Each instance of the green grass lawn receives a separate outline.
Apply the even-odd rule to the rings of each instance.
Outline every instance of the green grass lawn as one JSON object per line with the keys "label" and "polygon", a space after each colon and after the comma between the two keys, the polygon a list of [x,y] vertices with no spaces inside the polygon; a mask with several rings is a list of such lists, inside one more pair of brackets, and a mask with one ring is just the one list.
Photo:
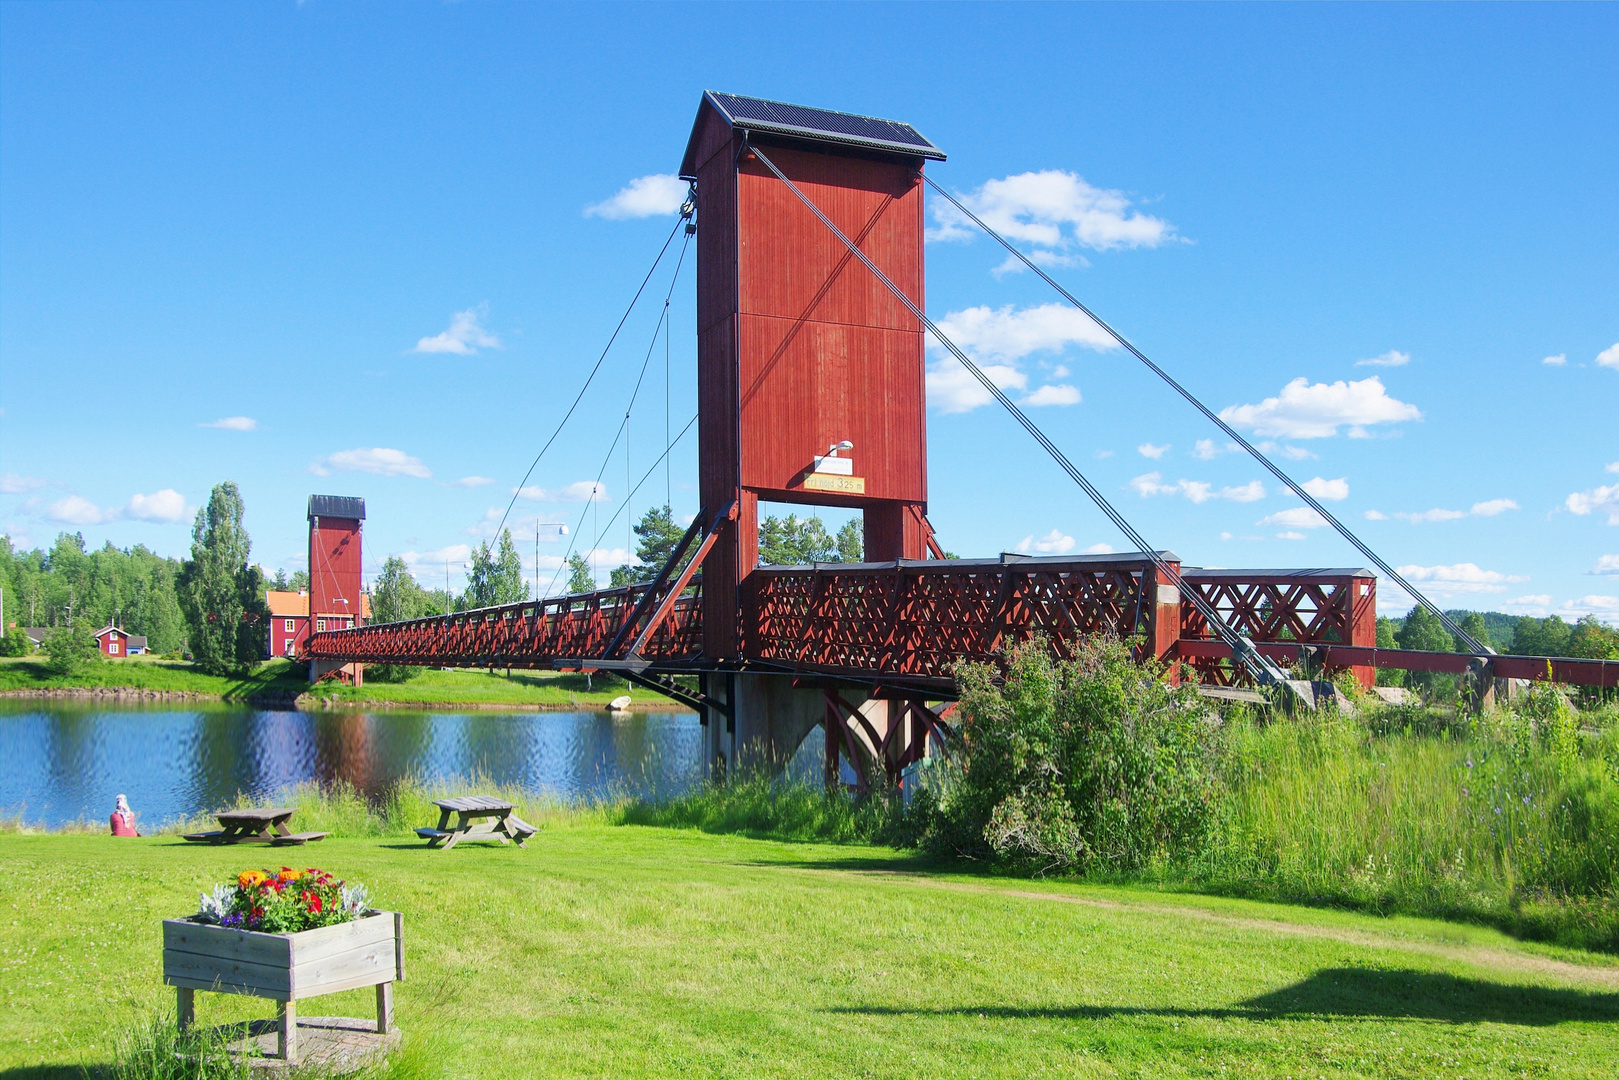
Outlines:
{"label": "green grass lawn", "polygon": [[629,684],[614,676],[538,671],[495,671],[422,669],[417,677],[401,683],[370,681],[356,688],[329,681],[310,688],[304,666],[278,659],[263,663],[251,674],[241,678],[216,677],[199,672],[191,663],[144,658],[93,661],[75,676],[56,676],[49,671],[41,657],[0,659],[0,691],[117,688],[188,692],[238,701],[267,696],[284,697],[306,695],[301,704],[346,706],[380,703],[395,705],[466,706],[551,709],[602,708],[615,697],[630,693],[637,708],[653,707],[661,711],[684,711],[684,707],[661,695]]}
{"label": "green grass lawn", "polygon": [[89,661],[82,670],[70,676],[54,675],[46,666],[43,655],[23,658],[0,658],[0,691],[114,688],[187,692],[216,696],[228,700],[242,700],[256,696],[296,694],[308,688],[303,669],[282,660],[266,662],[244,678],[205,675],[191,663],[146,657]]}
{"label": "green grass lawn", "polygon": [[[429,1073],[447,1077],[604,1076],[846,1077],[1215,1076],[1612,1076],[1619,1057],[1619,961],[1519,942],[1478,927],[1116,888],[930,873],[888,850],[605,824],[577,812],[550,816],[528,849],[478,845],[437,853],[401,839],[332,839],[303,850],[197,847],[167,836],[138,840],[71,834],[0,834],[0,1078],[63,1077],[110,1059],[114,1037],[173,1001],[160,982],[160,918],[192,912],[199,891],[251,865],[312,862],[370,885],[378,905],[405,911],[408,979],[398,987],[398,1020]],[[273,1015],[269,1002],[201,993],[198,1018],[206,1023]],[[372,997],[364,990],[309,1002],[304,1012],[368,1016]]]}

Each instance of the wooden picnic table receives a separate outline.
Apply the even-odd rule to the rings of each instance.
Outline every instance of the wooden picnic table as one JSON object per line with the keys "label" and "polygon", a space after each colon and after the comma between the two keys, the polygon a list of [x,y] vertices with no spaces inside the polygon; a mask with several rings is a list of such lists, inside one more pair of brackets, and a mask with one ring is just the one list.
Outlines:
{"label": "wooden picnic table", "polygon": [[188,841],[218,844],[231,844],[249,842],[268,843],[274,846],[300,845],[322,839],[328,834],[321,832],[292,833],[287,825],[293,813],[291,808],[251,808],[221,812],[215,815],[222,829],[182,835]]}
{"label": "wooden picnic table", "polygon": [[[434,801],[441,811],[437,828],[419,828],[415,830],[429,845],[447,850],[463,840],[498,840],[502,845],[514,840],[521,847],[526,847],[526,841],[537,830],[513,814],[514,804],[487,796],[466,796]],[[452,813],[458,816],[454,828],[449,828]]]}

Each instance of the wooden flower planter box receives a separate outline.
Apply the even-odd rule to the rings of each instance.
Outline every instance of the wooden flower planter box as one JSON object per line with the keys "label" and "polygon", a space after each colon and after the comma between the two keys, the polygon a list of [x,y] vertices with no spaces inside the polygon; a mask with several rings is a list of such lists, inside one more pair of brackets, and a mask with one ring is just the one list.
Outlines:
{"label": "wooden flower planter box", "polygon": [[401,913],[372,911],[352,922],[286,934],[271,934],[223,927],[186,918],[164,920],[164,984],[176,987],[178,1022],[182,1032],[194,1022],[196,990],[244,994],[278,1001],[278,1053],[289,1066],[298,1062],[297,1000],[375,984],[377,1004],[377,1032],[388,1033],[392,1026],[392,983],[404,977]]}

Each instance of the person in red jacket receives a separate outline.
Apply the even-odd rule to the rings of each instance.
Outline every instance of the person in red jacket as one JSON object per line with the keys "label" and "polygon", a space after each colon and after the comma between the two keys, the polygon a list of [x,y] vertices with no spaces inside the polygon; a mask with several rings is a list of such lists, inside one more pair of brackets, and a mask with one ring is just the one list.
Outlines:
{"label": "person in red jacket", "polygon": [[135,829],[134,816],[125,795],[121,793],[116,798],[115,810],[110,816],[111,831],[113,836],[139,837],[139,832]]}

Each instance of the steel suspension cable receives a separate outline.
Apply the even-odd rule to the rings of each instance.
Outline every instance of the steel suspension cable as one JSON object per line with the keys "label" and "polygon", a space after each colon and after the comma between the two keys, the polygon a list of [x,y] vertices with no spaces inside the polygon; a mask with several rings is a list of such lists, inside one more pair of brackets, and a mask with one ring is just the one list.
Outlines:
{"label": "steel suspension cable", "polygon": [[1489,655],[1489,651],[1385,562],[1338,519],[1266,456],[1176,380],[1025,255],[936,182],[919,170],[915,173],[930,187],[998,242],[1075,307],[1084,313],[1128,351],[1217,426],[1318,514],[1365,557],[1426,609],[1437,617],[1448,631],[1477,655]]}
{"label": "steel suspension cable", "polygon": [[[630,491],[629,495],[638,490],[657,469],[671,453],[674,446],[680,443],[686,434],[697,420],[698,416],[694,415],[683,428],[669,443],[665,450]],[[548,586],[546,595],[552,595],[550,590],[554,588],[557,578],[568,559],[573,553],[574,540],[570,540],[569,546],[564,554],[562,564],[554,571],[553,578]],[[615,511],[614,518],[609,521],[608,528],[612,527],[613,522],[617,516]],[[580,520],[581,526],[585,511],[582,510]],[[574,534],[577,539],[577,529],[576,529]]]}
{"label": "steel suspension cable", "polygon": [[[1186,587],[1177,568],[1162,558],[1104,496],[1024,412],[898,287],[895,283],[754,144],[746,146],[814,214],[921,323],[1020,424],[1154,566],[1174,584],[1181,595],[1189,599],[1204,621],[1232,650],[1234,661],[1244,666],[1262,685],[1285,681],[1286,675],[1272,662],[1259,653],[1252,642],[1232,629],[1198,590]],[[1142,590],[1148,585],[1143,574]]]}
{"label": "steel suspension cable", "polygon": [[617,337],[623,328],[651,277],[664,256],[676,233],[691,214],[683,206],[682,214],[671,231],[635,293],[586,380],[562,419],[534,459],[513,494],[495,532],[498,537],[522,489],[545,454],[555,441],[577,408],[600,369]]}

